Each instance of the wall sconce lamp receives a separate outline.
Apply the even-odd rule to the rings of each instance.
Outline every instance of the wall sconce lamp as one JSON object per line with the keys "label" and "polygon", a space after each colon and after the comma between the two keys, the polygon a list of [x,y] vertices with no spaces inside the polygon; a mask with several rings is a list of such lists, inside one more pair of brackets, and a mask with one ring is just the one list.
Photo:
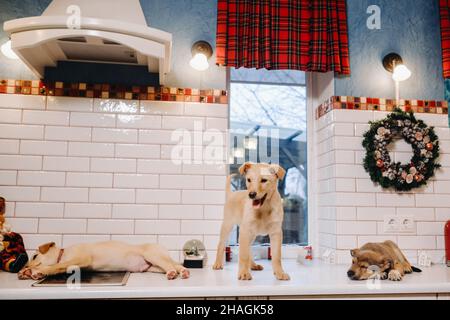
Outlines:
{"label": "wall sconce lamp", "polygon": [[400,97],[400,87],[399,83],[406,80],[410,78],[411,72],[404,64],[401,56],[396,53],[390,53],[383,58],[383,66],[387,71],[392,73],[392,78],[395,83],[395,92],[397,105],[399,103]]}
{"label": "wall sconce lamp", "polygon": [[11,59],[16,60],[20,58],[14,53],[14,52],[11,47],[11,40],[9,40],[3,44],[0,49],[3,55],[8,58]]}
{"label": "wall sconce lamp", "polygon": [[208,59],[212,56],[213,50],[211,46],[208,42],[204,41],[198,41],[193,44],[191,51],[193,56],[191,60],[190,61],[190,66],[195,69],[199,71],[204,71],[208,69],[209,67]]}

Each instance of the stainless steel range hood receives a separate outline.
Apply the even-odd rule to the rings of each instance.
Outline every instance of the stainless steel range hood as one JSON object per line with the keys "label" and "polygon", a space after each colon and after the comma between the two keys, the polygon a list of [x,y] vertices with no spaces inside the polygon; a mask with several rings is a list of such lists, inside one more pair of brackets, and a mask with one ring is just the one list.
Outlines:
{"label": "stainless steel range hood", "polygon": [[148,66],[148,72],[159,73],[160,83],[164,85],[164,77],[170,70],[170,64],[172,41],[172,34],[157,29],[148,27],[139,0],[53,0],[41,16],[24,18],[4,22],[4,29],[10,36],[12,49],[29,68],[40,78],[44,77],[45,67],[56,67],[58,61],[66,61],[122,64]]}

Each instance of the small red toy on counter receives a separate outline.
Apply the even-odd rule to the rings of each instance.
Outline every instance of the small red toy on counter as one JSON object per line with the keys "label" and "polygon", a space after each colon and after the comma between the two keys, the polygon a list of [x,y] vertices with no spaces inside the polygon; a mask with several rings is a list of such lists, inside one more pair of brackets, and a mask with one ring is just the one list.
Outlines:
{"label": "small red toy on counter", "polygon": [[444,228],[445,240],[446,259],[446,263],[449,268],[450,266],[450,220],[448,220]]}
{"label": "small red toy on counter", "polygon": [[232,260],[232,254],[231,247],[229,246],[227,246],[225,250],[225,258],[226,262],[231,262]]}
{"label": "small red toy on counter", "polygon": [[305,259],[306,260],[312,260],[313,256],[312,258],[312,246],[305,246],[304,249],[306,250]]}

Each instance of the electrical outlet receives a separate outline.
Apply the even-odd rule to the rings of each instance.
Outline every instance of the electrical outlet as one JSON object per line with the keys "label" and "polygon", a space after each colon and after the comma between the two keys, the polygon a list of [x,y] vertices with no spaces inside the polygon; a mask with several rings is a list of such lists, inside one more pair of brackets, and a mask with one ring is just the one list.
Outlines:
{"label": "electrical outlet", "polygon": [[403,233],[415,233],[415,223],[414,216],[404,215],[403,216],[399,216],[400,222],[400,227],[398,232]]}
{"label": "electrical outlet", "polygon": [[397,217],[395,216],[386,216],[388,215],[384,216],[384,233],[395,233],[397,229],[397,223],[398,225]]}
{"label": "electrical outlet", "polygon": [[385,216],[384,217],[384,233],[415,233],[415,226],[414,217],[409,215],[401,215],[397,216],[397,215],[393,216],[387,215]]}

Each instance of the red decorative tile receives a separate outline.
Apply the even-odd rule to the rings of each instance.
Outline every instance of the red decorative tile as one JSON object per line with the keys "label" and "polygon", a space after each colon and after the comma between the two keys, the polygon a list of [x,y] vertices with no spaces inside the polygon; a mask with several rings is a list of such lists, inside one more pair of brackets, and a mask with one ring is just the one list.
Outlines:
{"label": "red decorative tile", "polygon": [[30,95],[31,93],[31,87],[22,87],[21,90],[21,94]]}
{"label": "red decorative tile", "polygon": [[[385,111],[392,112],[396,106],[405,111],[412,111],[418,113],[448,114],[448,101],[420,100],[405,100],[403,99],[399,100],[397,105],[396,100],[380,98],[352,97],[348,96],[332,96],[316,109],[315,115],[319,118],[334,109],[364,110],[381,111]],[[223,101],[227,98],[223,96],[220,97],[225,99]],[[200,96],[201,101],[205,100],[201,97]]]}
{"label": "red decorative tile", "polygon": [[170,88],[168,87],[162,87],[161,89],[160,87],[160,92],[163,94],[169,94],[170,92]]}
{"label": "red decorative tile", "polygon": [[[111,98],[119,99],[177,101],[228,104],[227,90],[166,87],[136,86],[130,86],[103,84],[77,83],[65,83],[60,81],[47,83],[37,80],[26,80],[0,79],[0,94],[17,94],[59,96],[81,97],[94,98],[102,98],[106,99]],[[344,97],[344,100],[348,98],[349,103],[358,98],[348,97]],[[335,100],[339,102],[339,98],[333,97],[329,101]]]}

